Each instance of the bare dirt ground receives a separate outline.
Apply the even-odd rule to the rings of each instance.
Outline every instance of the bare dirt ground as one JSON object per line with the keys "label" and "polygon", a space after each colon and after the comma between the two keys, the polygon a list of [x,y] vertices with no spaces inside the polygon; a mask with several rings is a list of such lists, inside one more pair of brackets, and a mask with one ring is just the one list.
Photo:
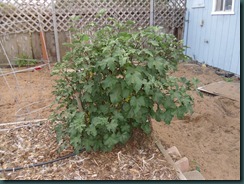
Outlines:
{"label": "bare dirt ground", "polygon": [[[188,158],[192,169],[199,169],[205,178],[209,180],[240,180],[240,102],[239,102],[223,97],[204,94],[204,98],[202,98],[195,93],[191,93],[195,100],[194,107],[194,114],[187,116],[182,120],[175,119],[169,126],[162,123],[158,123],[154,121],[153,126],[155,130],[161,138],[162,142],[170,146],[175,145],[179,150],[182,155]],[[189,79],[196,76],[201,82],[200,86],[223,80],[223,78],[215,74],[215,69],[208,67],[202,67],[198,65],[186,64],[181,64],[178,71],[173,75],[179,77],[184,76]],[[240,82],[236,79],[233,79],[233,82]]]}
{"label": "bare dirt ground", "polygon": [[[52,87],[54,83],[54,77],[51,78],[48,68],[44,68],[33,72],[17,73],[15,77],[13,74],[2,77],[0,77],[0,122],[6,122],[37,119],[40,118],[47,118],[50,114],[50,106],[54,98],[51,93],[53,89]],[[7,68],[2,72],[7,73],[11,71],[11,70]]]}
{"label": "bare dirt ground", "polygon": [[[236,180],[240,179],[240,102],[234,101],[223,97],[204,94],[204,99],[199,96],[194,92],[190,92],[195,100],[193,115],[188,115],[182,120],[174,119],[170,125],[153,121],[154,132],[159,136],[163,144],[167,148],[174,146],[178,148],[182,156],[186,156],[189,160],[191,169],[198,169],[207,180]],[[176,173],[168,163],[152,142],[152,140],[146,141],[144,139],[138,142],[133,138],[126,147],[119,146],[109,153],[88,153],[84,152],[76,156],[49,165],[0,174],[0,179],[115,179],[177,179]],[[51,93],[54,82],[54,78],[50,76],[47,69],[42,69],[34,72],[22,73],[17,74],[18,85],[13,75],[0,78],[0,123],[16,121],[47,118],[51,113],[49,106],[54,98]],[[25,127],[17,126],[13,129],[0,132],[0,160],[1,164],[0,168],[8,168],[26,165],[51,160],[72,152],[71,148],[61,153],[56,152],[58,146],[55,141],[55,134],[50,130],[51,125],[47,122],[35,125],[26,125]],[[174,76],[191,78],[196,77],[201,81],[200,85],[203,85],[223,80],[223,77],[216,75],[214,69],[209,67],[204,67],[194,64],[181,63],[177,72],[173,74]],[[7,129],[10,127],[2,126],[0,129]],[[237,79],[233,78],[233,82],[239,82]]]}

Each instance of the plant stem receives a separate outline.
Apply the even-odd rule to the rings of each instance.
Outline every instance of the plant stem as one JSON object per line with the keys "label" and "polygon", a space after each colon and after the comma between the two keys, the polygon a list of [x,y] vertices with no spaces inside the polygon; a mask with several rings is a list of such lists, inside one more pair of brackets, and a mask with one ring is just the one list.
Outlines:
{"label": "plant stem", "polygon": [[77,92],[74,94],[78,105],[79,111],[82,112],[83,110],[81,102],[79,96],[80,98],[79,92]]}

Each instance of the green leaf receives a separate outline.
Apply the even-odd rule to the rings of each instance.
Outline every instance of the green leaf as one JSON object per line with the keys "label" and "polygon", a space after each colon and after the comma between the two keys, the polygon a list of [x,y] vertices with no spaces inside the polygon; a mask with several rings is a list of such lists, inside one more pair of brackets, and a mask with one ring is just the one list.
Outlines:
{"label": "green leaf", "polygon": [[70,125],[70,128],[80,133],[80,135],[86,126],[85,121],[85,113],[83,112],[77,112],[75,115],[73,120]]}
{"label": "green leaf", "polygon": [[128,57],[123,57],[119,59],[119,61],[120,67],[123,67],[127,62]]}
{"label": "green leaf", "polygon": [[115,111],[113,112],[114,118],[115,119],[117,119],[119,121],[123,121],[124,119],[124,115],[123,117],[122,113]]}
{"label": "green leaf", "polygon": [[131,74],[131,73],[126,74],[125,78],[126,82],[128,85],[133,84],[134,90],[135,88],[136,93],[140,90],[143,84],[143,82],[142,78],[141,73],[140,73],[137,71],[135,71],[135,72]]}
{"label": "green leaf", "polygon": [[185,106],[181,106],[177,108],[176,115],[178,119],[182,119],[187,111],[187,110]]}
{"label": "green leaf", "polygon": [[99,130],[99,125],[104,125],[108,124],[108,118],[102,117],[94,117],[93,119],[92,117],[91,123],[86,129],[86,131],[88,135],[93,135],[91,136],[96,137],[98,134],[97,127]]}
{"label": "green leaf", "polygon": [[181,77],[180,79],[182,83],[186,83],[187,81],[188,80],[184,77]]}
{"label": "green leaf", "polygon": [[123,88],[121,89],[123,89],[122,92],[122,97],[125,98],[129,97],[129,96],[131,92],[129,89]]}
{"label": "green leaf", "polygon": [[171,97],[174,98],[181,99],[181,95],[179,91],[172,90],[171,92],[170,90]]}
{"label": "green leaf", "polygon": [[141,95],[138,99],[137,97],[137,106],[138,104],[141,108],[141,106],[145,106],[146,105],[145,100],[146,99],[142,96]]}
{"label": "green leaf", "polygon": [[196,170],[199,172],[201,172],[200,167],[198,166],[196,166]]}
{"label": "green leaf", "polygon": [[173,118],[173,116],[170,109],[169,109],[165,111],[162,116],[162,121],[163,119],[166,124],[170,124],[170,123]]}
{"label": "green leaf", "polygon": [[159,46],[158,42],[153,40],[151,40],[147,43],[150,43],[154,46]]}
{"label": "green leaf", "polygon": [[130,101],[130,105],[134,107],[138,106],[137,105],[137,100],[135,96],[133,96]]}
{"label": "green leaf", "polygon": [[86,138],[82,140],[82,144],[83,144],[87,152],[88,151],[89,153],[89,150],[90,152],[93,145],[93,140],[89,138]]}
{"label": "green leaf", "polygon": [[145,122],[147,123],[142,123],[141,126],[142,130],[147,134],[150,134],[151,132],[151,126],[149,122]]}
{"label": "green leaf", "polygon": [[78,150],[79,152],[79,149],[78,148],[81,147],[81,141],[80,137],[76,136],[78,137],[73,137],[70,141],[71,145],[75,147],[73,148],[77,148],[74,150],[76,150],[76,154]]}
{"label": "green leaf", "polygon": [[143,82],[144,86],[144,90],[147,96],[148,95],[149,95],[151,91],[151,87],[150,83],[148,83],[145,79]]}
{"label": "green leaf", "polygon": [[148,49],[142,49],[142,51],[138,53],[145,53],[150,56],[153,57],[153,53]]}
{"label": "green leaf", "polygon": [[195,78],[194,79],[193,77],[192,82],[194,86],[194,88],[198,88],[197,87],[200,82],[199,79]]}
{"label": "green leaf", "polygon": [[113,71],[116,69],[116,64],[115,60],[116,62],[115,58],[111,57],[108,58],[104,61],[107,62],[107,65],[110,70]]}
{"label": "green leaf", "polygon": [[91,94],[88,93],[84,93],[82,99],[83,101],[88,102],[92,102]]}
{"label": "green leaf", "polygon": [[115,89],[112,89],[110,96],[111,103],[114,104],[115,104],[121,101],[122,100],[121,89],[120,85],[117,85],[113,88]]}
{"label": "green leaf", "polygon": [[119,137],[119,142],[123,143],[123,144],[129,140],[130,136],[131,135],[127,132],[123,132]]}
{"label": "green leaf", "polygon": [[127,114],[127,118],[129,118],[134,119],[135,117],[135,113],[134,112],[135,110],[131,107],[128,113]]}
{"label": "green leaf", "polygon": [[157,103],[161,104],[162,100],[163,102],[164,94],[163,96],[162,92],[158,91],[156,92],[154,92],[153,101]]}
{"label": "green leaf", "polygon": [[114,87],[118,80],[116,77],[112,76],[108,76],[105,80],[101,82],[103,87],[103,89],[105,89],[109,88],[110,89]]}
{"label": "green leaf", "polygon": [[97,134],[97,131],[95,126],[93,125],[95,124],[90,124],[88,128],[87,127],[86,131],[88,135],[92,135],[94,138]]}
{"label": "green leaf", "polygon": [[117,119],[113,119],[111,122],[106,125],[107,129],[112,132],[116,132],[115,131],[118,126],[118,120]]}
{"label": "green leaf", "polygon": [[107,63],[105,62],[100,62],[98,66],[102,69],[100,70],[105,70],[105,69],[107,65]]}
{"label": "green leaf", "polygon": [[158,57],[157,57],[152,63],[157,71],[161,74],[165,74],[165,69],[163,64],[164,60],[162,58]]}
{"label": "green leaf", "polygon": [[92,81],[90,82],[86,85],[84,85],[83,90],[84,88],[84,92],[91,93],[92,93],[93,88],[94,84]]}
{"label": "green leaf", "polygon": [[90,123],[96,127],[99,125],[105,125],[109,123],[108,120],[108,118],[104,117],[97,117],[93,118],[91,122],[93,123]]}
{"label": "green leaf", "polygon": [[152,117],[158,122],[159,122],[163,119],[161,118],[163,113],[161,109],[159,107],[155,113],[152,113]]}
{"label": "green leaf", "polygon": [[109,104],[105,104],[107,105],[100,105],[99,107],[99,111],[103,113],[103,114],[107,114],[109,111],[109,106],[110,108]]}
{"label": "green leaf", "polygon": [[90,37],[89,36],[85,34],[81,34],[80,37],[80,41],[89,41],[90,39]]}
{"label": "green leaf", "polygon": [[126,124],[122,124],[120,127],[121,131],[124,132],[130,132],[131,128],[131,126],[129,124],[125,123]]}
{"label": "green leaf", "polygon": [[114,145],[118,143],[119,140],[118,139],[115,134],[112,134],[112,135],[108,137],[109,138],[105,140],[104,143],[105,145],[109,147],[113,147]]}
{"label": "green leaf", "polygon": [[134,112],[135,114],[140,111],[140,109],[141,107],[146,105],[145,100],[143,96],[141,96],[138,98],[137,98],[134,96],[133,96],[130,101],[130,104],[133,108],[134,106]]}
{"label": "green leaf", "polygon": [[175,109],[176,107],[175,103],[174,102],[170,97],[171,96],[166,96],[166,98],[163,103],[165,109]]}
{"label": "green leaf", "polygon": [[130,110],[130,105],[128,103],[124,103],[122,108],[123,108],[124,111],[127,112]]}

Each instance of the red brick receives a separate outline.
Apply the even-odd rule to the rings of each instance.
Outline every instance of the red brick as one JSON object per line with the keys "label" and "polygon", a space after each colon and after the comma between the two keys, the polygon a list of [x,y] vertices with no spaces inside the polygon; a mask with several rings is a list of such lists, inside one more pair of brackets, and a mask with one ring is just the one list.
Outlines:
{"label": "red brick", "polygon": [[177,157],[181,157],[180,153],[177,148],[178,147],[174,146],[166,150],[169,155],[173,155]]}
{"label": "red brick", "polygon": [[193,171],[183,173],[185,176],[187,180],[205,180],[205,179],[199,171],[195,170]]}
{"label": "red brick", "polygon": [[189,169],[189,162],[188,158],[184,157],[182,158],[176,162],[175,163],[176,166],[183,172],[187,172]]}

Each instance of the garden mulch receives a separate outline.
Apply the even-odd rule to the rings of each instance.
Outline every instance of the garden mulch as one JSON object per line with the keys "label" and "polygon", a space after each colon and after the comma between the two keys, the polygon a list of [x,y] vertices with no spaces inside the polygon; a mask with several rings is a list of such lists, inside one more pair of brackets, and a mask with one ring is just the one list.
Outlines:
{"label": "garden mulch", "polygon": [[38,123],[26,124],[14,129],[15,125],[9,131],[0,133],[0,157],[1,169],[24,167],[24,169],[15,171],[0,173],[0,178],[8,180],[179,180],[174,169],[165,159],[160,151],[156,147],[151,138],[139,132],[140,131],[135,132],[131,139],[125,146],[121,145],[117,146],[112,152],[88,152],[84,151],[72,157],[38,167],[28,168],[29,165],[47,162],[64,156],[73,152],[72,148],[67,148],[61,152],[57,152],[59,146],[56,141],[55,134],[52,130],[54,129],[49,121]]}

